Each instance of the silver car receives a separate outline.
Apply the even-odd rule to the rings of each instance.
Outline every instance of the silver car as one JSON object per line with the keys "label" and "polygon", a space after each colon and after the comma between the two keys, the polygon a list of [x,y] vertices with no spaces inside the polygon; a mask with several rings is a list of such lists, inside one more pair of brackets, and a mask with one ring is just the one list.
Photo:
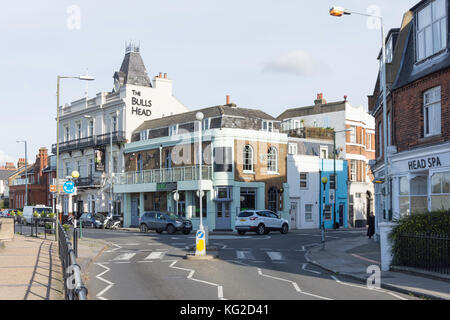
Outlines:
{"label": "silver car", "polygon": [[155,211],[145,212],[139,219],[140,232],[146,232],[149,230],[154,230],[159,233],[166,231],[170,234],[180,231],[185,234],[189,234],[192,229],[192,225],[191,221],[182,218],[174,214],[167,213]]}

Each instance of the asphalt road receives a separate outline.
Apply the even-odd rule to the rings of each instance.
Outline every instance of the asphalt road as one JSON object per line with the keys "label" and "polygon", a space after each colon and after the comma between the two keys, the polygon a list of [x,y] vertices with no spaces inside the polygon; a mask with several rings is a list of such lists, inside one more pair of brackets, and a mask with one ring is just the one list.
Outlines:
{"label": "asphalt road", "polygon": [[[275,232],[265,236],[250,234],[244,236],[232,235],[210,235],[209,243],[220,248],[218,259],[210,261],[184,260],[189,247],[195,244],[195,234],[187,235],[149,232],[145,234],[134,232],[84,229],[83,233],[84,237],[102,239],[110,243],[110,247],[98,256],[88,271],[89,279],[87,285],[89,292],[89,299],[114,300],[286,300],[403,300],[416,298],[402,294],[385,290],[368,289],[364,284],[329,273],[308,263],[305,256],[307,250],[320,242],[320,234],[316,231],[295,231],[285,235]],[[361,231],[336,231],[327,235],[326,241],[333,241],[341,238],[361,235]]]}

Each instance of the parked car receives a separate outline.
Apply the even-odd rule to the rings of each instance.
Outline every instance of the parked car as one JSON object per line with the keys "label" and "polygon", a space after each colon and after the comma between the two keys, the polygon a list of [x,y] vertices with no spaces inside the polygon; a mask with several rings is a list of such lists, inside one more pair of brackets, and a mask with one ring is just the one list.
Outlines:
{"label": "parked car", "polygon": [[192,225],[191,221],[182,218],[174,214],[167,213],[161,212],[154,211],[150,212],[146,212],[139,218],[140,232],[146,232],[149,230],[154,230],[159,233],[166,231],[170,234],[180,231],[184,234],[189,234],[192,229]]}
{"label": "parked car", "polygon": [[89,213],[85,213],[83,214],[82,214],[79,220],[79,223],[81,223],[83,228],[84,227],[101,228],[103,228],[105,218],[106,217],[101,214],[97,213],[93,214]]}
{"label": "parked car", "polygon": [[281,218],[275,213],[269,210],[247,210],[239,213],[236,220],[235,228],[240,235],[243,235],[247,232],[255,232],[259,235],[267,234],[272,231],[279,231],[283,234],[287,234],[289,230],[289,224],[287,220]]}

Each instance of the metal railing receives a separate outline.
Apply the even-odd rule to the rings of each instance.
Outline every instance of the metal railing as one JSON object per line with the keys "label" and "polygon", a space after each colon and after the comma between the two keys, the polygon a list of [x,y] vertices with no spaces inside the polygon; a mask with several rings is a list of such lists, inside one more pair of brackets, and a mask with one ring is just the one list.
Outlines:
{"label": "metal railing", "polygon": [[[64,280],[65,296],[66,300],[87,300],[88,291],[84,284],[82,280],[81,271],[81,267],[77,263],[76,258],[76,254],[71,242],[67,234],[59,221],[58,220],[58,225],[59,253],[62,265],[64,272]],[[74,238],[78,236],[76,232],[74,234]]]}
{"label": "metal railing", "polygon": [[[74,150],[83,149],[91,147],[108,145],[110,142],[112,136],[113,143],[118,143],[125,142],[126,138],[124,131],[114,131],[116,132],[109,133],[77,139],[63,142],[60,142],[59,145],[60,152],[64,152]],[[57,148],[56,144],[52,144],[52,152],[56,154],[56,150]]]}
{"label": "metal railing", "polygon": [[449,236],[430,234],[432,235],[415,233],[413,234],[401,234],[396,241],[394,248],[394,255],[393,264],[399,266],[411,267],[421,269],[432,272],[448,275],[450,274],[450,240]]}
{"label": "metal railing", "polygon": [[[155,183],[177,182],[180,181],[191,181],[200,180],[199,166],[191,166],[187,167],[181,167],[158,169],[136,172],[116,173],[114,183],[118,185],[140,184]],[[202,180],[212,180],[212,166],[202,166]]]}

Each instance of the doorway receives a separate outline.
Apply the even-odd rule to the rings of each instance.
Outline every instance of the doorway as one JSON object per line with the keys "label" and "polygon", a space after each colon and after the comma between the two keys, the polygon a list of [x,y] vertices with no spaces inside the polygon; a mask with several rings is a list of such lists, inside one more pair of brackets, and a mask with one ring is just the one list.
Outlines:
{"label": "doorway", "polygon": [[216,229],[219,230],[230,230],[231,228],[231,216],[230,212],[231,202],[227,201],[225,202],[216,202]]}
{"label": "doorway", "polygon": [[340,203],[339,206],[339,226],[341,227],[345,227],[344,213],[345,205],[346,204]]}
{"label": "doorway", "polygon": [[297,224],[298,207],[298,203],[295,201],[293,202],[291,202],[290,207],[291,227],[291,229],[296,229],[300,227]]}
{"label": "doorway", "polygon": [[140,208],[139,203],[140,201],[139,196],[136,196],[131,198],[131,226],[133,227],[137,227],[139,224],[139,220],[140,214],[139,210]]}

